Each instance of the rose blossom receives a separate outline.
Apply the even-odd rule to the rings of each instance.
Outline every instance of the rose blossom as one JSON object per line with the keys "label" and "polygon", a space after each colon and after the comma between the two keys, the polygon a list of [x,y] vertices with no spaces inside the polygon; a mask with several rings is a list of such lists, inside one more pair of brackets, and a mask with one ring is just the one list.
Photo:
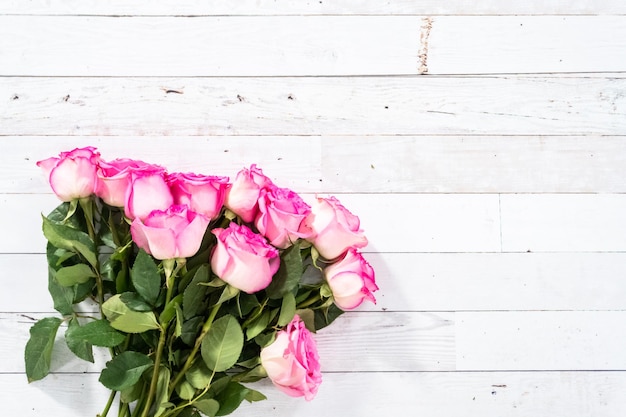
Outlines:
{"label": "rose blossom", "polygon": [[350,212],[334,197],[328,198],[318,198],[317,203],[312,206],[311,213],[305,221],[306,225],[312,229],[313,233],[313,238],[309,239],[321,255],[327,259],[334,259],[340,256],[350,247],[359,248],[366,246],[368,242],[360,227],[360,223],[359,218]]}
{"label": "rose blossom", "polygon": [[263,237],[251,231],[248,227],[231,222],[227,229],[217,228],[211,231],[217,238],[217,244],[213,250],[210,261],[212,270],[218,277],[232,286],[249,294],[265,289],[270,284],[273,275],[277,272],[280,262],[278,250],[269,245]]}
{"label": "rose blossom", "polygon": [[209,221],[207,217],[189,210],[187,206],[181,205],[173,205],[164,211],[154,210],[143,220],[138,217],[133,220],[130,228],[133,241],[140,247],[157,259],[164,259],[185,258],[193,256],[199,249]]}
{"label": "rose blossom", "polygon": [[245,168],[238,173],[235,180],[226,192],[225,205],[232,211],[248,223],[252,222],[255,218],[258,210],[258,201],[261,190],[272,185],[271,180],[263,174],[261,169],[256,167],[254,163],[249,170]]}
{"label": "rose blossom", "polygon": [[312,335],[306,328],[303,322],[297,314],[292,321],[282,330],[277,333],[275,341],[262,349],[260,354],[261,362],[273,384],[283,392],[294,397],[304,396],[307,401],[312,400],[317,392],[322,380],[318,355],[315,342]]}
{"label": "rose blossom", "polygon": [[104,161],[100,161],[97,172],[98,182],[96,190],[96,194],[106,203],[115,207],[123,207],[126,203],[126,193],[130,185],[131,179],[131,172],[135,171],[144,173],[151,172],[155,174],[165,172],[164,168],[160,166],[146,163],[142,161],[123,158],[113,160],[108,162]]}
{"label": "rose blossom", "polygon": [[325,278],[333,294],[334,301],[337,306],[344,310],[349,310],[358,307],[365,299],[375,303],[376,301],[372,293],[378,289],[376,284],[374,271],[370,264],[354,249],[349,249],[344,258],[337,262],[328,266],[324,271]]}
{"label": "rose blossom", "polygon": [[37,166],[42,168],[55,194],[63,201],[69,201],[79,198],[88,197],[95,192],[97,181],[96,173],[97,165],[100,159],[100,155],[94,147],[87,147],[83,148],[77,148],[69,152],[61,152],[58,158],[54,157],[43,160],[37,162]]}
{"label": "rose blossom", "polygon": [[167,210],[175,201],[165,180],[164,171],[158,171],[152,168],[144,170],[133,170],[130,175],[130,183],[127,189],[125,198],[126,202],[124,209],[126,217],[132,220],[137,217],[143,219],[149,215],[153,210]]}
{"label": "rose blossom", "polygon": [[262,190],[259,200],[259,212],[256,217],[255,224],[260,233],[264,235],[270,242],[273,245],[279,248],[284,249],[290,246],[299,238],[307,238],[311,236],[311,232],[302,221],[310,214],[310,206],[303,201],[298,194],[288,189],[272,186],[267,189]]}
{"label": "rose blossom", "polygon": [[191,210],[211,218],[217,217],[223,205],[228,179],[227,177],[198,175],[191,173],[176,173],[167,175],[167,182],[174,199],[175,204],[185,204],[189,206]]}

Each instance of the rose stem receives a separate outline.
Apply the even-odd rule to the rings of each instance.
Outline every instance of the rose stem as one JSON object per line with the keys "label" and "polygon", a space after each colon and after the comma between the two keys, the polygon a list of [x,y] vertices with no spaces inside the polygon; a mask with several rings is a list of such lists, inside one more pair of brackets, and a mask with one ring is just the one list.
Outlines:
{"label": "rose stem", "polygon": [[102,413],[97,416],[99,417],[106,417],[112,405],[114,398],[116,394],[116,391],[111,391],[111,393],[108,400]]}
{"label": "rose stem", "polygon": [[169,393],[170,397],[173,392],[175,388],[192,365],[196,355],[201,345],[203,339],[209,331],[221,304],[216,304],[212,309],[208,318],[206,322],[205,322],[199,335],[196,339],[194,346],[182,369],[177,375],[170,386]]}

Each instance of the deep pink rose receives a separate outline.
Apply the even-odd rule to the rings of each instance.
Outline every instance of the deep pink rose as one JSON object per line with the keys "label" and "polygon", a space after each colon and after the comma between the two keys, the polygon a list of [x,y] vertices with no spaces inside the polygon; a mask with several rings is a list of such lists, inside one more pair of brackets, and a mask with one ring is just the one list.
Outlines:
{"label": "deep pink rose", "polygon": [[267,372],[268,376],[275,386],[288,395],[295,397],[303,396],[308,402],[314,398],[322,381],[319,359],[315,342],[312,335],[306,328],[297,314],[289,325],[277,333],[275,341],[261,350],[260,356],[262,365]]}
{"label": "deep pink rose", "polygon": [[138,217],[133,220],[130,228],[133,241],[140,247],[157,259],[164,259],[187,258],[193,256],[199,249],[209,222],[209,218],[189,210],[187,206],[181,205],[174,205],[165,210],[154,210],[143,220]]}
{"label": "deep pink rose", "polygon": [[145,173],[150,172],[155,174],[162,173],[166,170],[158,165],[149,164],[142,161],[129,159],[116,159],[108,162],[104,161],[100,161],[97,172],[98,182],[96,193],[105,203],[115,207],[123,207],[126,203],[126,194],[131,182],[131,172],[136,171]]}
{"label": "deep pink rose", "polygon": [[130,183],[127,189],[126,195],[125,214],[131,220],[136,218],[145,219],[153,210],[166,210],[175,202],[166,181],[164,171],[156,171],[150,167],[147,170],[133,170],[130,174]]}
{"label": "deep pink rose", "polygon": [[348,310],[356,308],[365,300],[376,302],[373,292],[378,290],[375,280],[374,270],[366,260],[354,249],[349,249],[344,258],[337,262],[328,266],[324,271],[325,278],[332,291],[335,304],[343,310]]}
{"label": "deep pink rose", "polygon": [[167,182],[174,199],[175,204],[186,204],[194,211],[210,218],[215,218],[219,214],[224,202],[225,193],[228,182],[228,177],[198,175],[191,173],[175,173],[167,175]]}
{"label": "deep pink rose", "polygon": [[245,168],[238,173],[235,180],[228,189],[226,194],[225,205],[246,222],[250,223],[254,220],[258,211],[258,201],[261,190],[272,185],[271,180],[263,174],[261,169],[252,164],[249,170]]}
{"label": "deep pink rose", "polygon": [[318,198],[316,203],[311,208],[311,212],[304,223],[313,231],[313,237],[309,239],[321,255],[327,259],[334,259],[340,256],[349,248],[361,248],[367,245],[368,241],[360,227],[360,223],[359,218],[348,211],[335,197],[328,198]]}
{"label": "deep pink rose", "polygon": [[301,199],[299,195],[289,189],[272,186],[261,191],[259,201],[259,212],[256,218],[255,224],[260,233],[268,239],[272,245],[282,249],[289,247],[299,238],[308,238],[312,235],[310,229],[306,227],[303,221],[310,214],[310,206]]}
{"label": "deep pink rose", "polygon": [[267,243],[263,237],[251,231],[248,227],[231,222],[228,228],[224,229],[220,228],[213,229],[212,233],[217,237],[217,244],[212,252],[210,262],[213,272],[220,278],[232,286],[250,294],[266,288],[279,268],[280,260],[278,251]]}
{"label": "deep pink rose", "polygon": [[37,166],[42,168],[55,194],[63,201],[70,201],[74,199],[86,197],[91,195],[95,192],[97,183],[96,168],[101,156],[94,147],[76,148],[69,152],[61,152],[58,158],[54,157],[37,162]]}

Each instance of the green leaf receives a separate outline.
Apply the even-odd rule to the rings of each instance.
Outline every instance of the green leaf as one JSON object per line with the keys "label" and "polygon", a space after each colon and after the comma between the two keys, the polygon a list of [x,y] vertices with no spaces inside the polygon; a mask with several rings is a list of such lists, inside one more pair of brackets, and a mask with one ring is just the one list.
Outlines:
{"label": "green leaf", "polygon": [[208,399],[202,399],[195,402],[194,405],[198,410],[204,414],[209,417],[215,417],[221,405],[213,398]]}
{"label": "green leaf", "polygon": [[53,268],[49,267],[48,282],[48,290],[52,298],[54,307],[58,312],[65,316],[73,314],[74,289],[60,286],[54,277],[55,273]]}
{"label": "green leaf", "polygon": [[196,390],[190,383],[186,381],[182,381],[179,385],[176,386],[175,390],[179,397],[184,400],[191,400],[195,395]]}
{"label": "green leaf", "polygon": [[279,316],[278,321],[278,326],[284,326],[291,322],[295,314],[296,310],[296,303],[295,296],[291,293],[287,293],[283,298]]}
{"label": "green leaf", "polygon": [[230,285],[226,285],[223,290],[218,301],[217,300],[217,304],[220,304],[225,302],[235,297],[239,294],[240,290]]}
{"label": "green leaf", "polygon": [[53,246],[81,254],[94,268],[97,264],[95,250],[95,244],[87,234],[81,231],[65,225],[50,220],[42,215],[43,224],[42,229],[45,237]]}
{"label": "green leaf", "polygon": [[164,308],[162,312],[159,317],[160,323],[164,324],[168,323],[175,317],[176,311],[176,307],[182,302],[183,298],[183,294],[179,294],[171,300]]}
{"label": "green leaf", "polygon": [[261,333],[266,329],[270,321],[270,310],[265,310],[262,314],[250,323],[246,330],[246,339],[250,340],[254,338]]}
{"label": "green leaf", "polygon": [[281,263],[278,271],[274,276],[271,283],[266,289],[268,296],[272,299],[281,299],[286,293],[290,292],[297,287],[303,274],[303,264],[300,252],[300,248],[298,242],[284,251],[281,255]]}
{"label": "green leaf", "polygon": [[221,372],[227,370],[235,364],[243,348],[244,339],[242,330],[236,318],[230,315],[225,315],[214,322],[204,338],[201,347],[201,354],[204,361],[209,368],[217,372]]}
{"label": "green leaf", "polygon": [[268,334],[261,334],[257,336],[256,336],[254,340],[257,345],[262,348],[267,346],[274,342],[274,341],[276,337],[276,332],[272,332]]}
{"label": "green leaf", "polygon": [[141,312],[148,311],[152,311],[152,306],[145,302],[143,298],[140,297],[137,293],[128,291],[121,294],[120,298],[123,303],[132,310]]}
{"label": "green leaf", "polygon": [[245,398],[246,401],[251,402],[256,402],[268,399],[265,395],[258,391],[248,388],[249,391]]}
{"label": "green leaf", "polygon": [[183,342],[189,346],[193,346],[199,330],[203,324],[205,318],[198,316],[191,319],[184,321],[182,327],[182,331],[180,337]]}
{"label": "green leaf", "polygon": [[[103,319],[86,323],[85,325],[76,327],[71,333],[71,338],[73,342],[87,342],[95,346],[108,347],[114,347],[124,342],[126,336],[113,328],[107,320]],[[69,337],[66,331],[66,339]]]}
{"label": "green leaf", "polygon": [[120,294],[116,294],[107,300],[102,306],[103,313],[110,322],[112,327],[118,330],[128,333],[141,333],[146,331],[160,328],[159,324],[153,312],[140,312],[134,311],[124,304],[120,298]]}
{"label": "green leaf", "polygon": [[306,327],[309,331],[314,332],[316,331],[315,318],[315,313],[313,310],[309,309],[298,309],[296,312],[304,323]]}
{"label": "green leaf", "polygon": [[340,309],[334,304],[330,304],[327,308],[324,308],[315,310],[315,321],[314,319],[315,327],[315,331],[319,330],[329,325],[338,317],[345,312]]}
{"label": "green leaf", "polygon": [[161,276],[156,265],[151,257],[142,248],[138,254],[131,270],[131,281],[137,292],[147,303],[155,305],[161,289]]}
{"label": "green leaf", "polygon": [[49,317],[40,320],[30,328],[30,337],[25,348],[25,366],[28,382],[39,380],[43,378],[49,373],[52,351],[57,331],[62,321],[60,318]]}
{"label": "green leaf", "polygon": [[65,287],[69,287],[78,284],[82,284],[88,281],[92,278],[96,276],[92,269],[88,265],[84,264],[75,264],[75,265],[64,267],[56,271],[55,277],[58,283]]}
{"label": "green leaf", "polygon": [[99,380],[104,386],[112,390],[120,391],[131,387],[138,382],[144,372],[153,365],[153,361],[146,355],[138,352],[130,351],[125,351],[115,357],[106,363],[106,367],[102,371]]}
{"label": "green leaf", "polygon": [[183,314],[182,310],[179,304],[175,304],[176,312],[176,317],[174,335],[176,337],[180,337],[182,334]]}
{"label": "green leaf", "polygon": [[213,375],[212,371],[209,369],[203,361],[195,361],[191,367],[185,374],[186,381],[190,383],[194,388],[199,389],[205,389],[211,382]]}
{"label": "green leaf", "polygon": [[65,224],[79,230],[85,228],[84,219],[80,216],[73,216],[78,206],[78,200],[74,200],[71,202],[64,202],[59,205],[53,211],[48,214],[47,218],[55,222]]}
{"label": "green leaf", "polygon": [[82,329],[77,319],[73,318],[69,323],[68,328],[65,333],[65,339],[69,349],[78,357],[86,361],[93,363],[94,361],[92,345],[87,341],[83,339],[76,336],[76,332]]}
{"label": "green leaf", "polygon": [[121,390],[120,396],[122,402],[126,403],[130,403],[139,399],[143,391],[144,387],[144,383],[141,380],[136,383],[130,387]]}
{"label": "green leaf", "polygon": [[249,393],[251,391],[244,386],[236,382],[230,382],[225,389],[216,396],[216,399],[220,405],[219,411],[217,412],[216,416],[224,416],[229,414],[236,410]]}
{"label": "green leaf", "polygon": [[198,269],[189,285],[184,289],[183,306],[184,319],[188,319],[203,313],[206,309],[206,305],[205,298],[208,291],[208,287],[199,284],[209,282],[209,266],[203,263]]}
{"label": "green leaf", "polygon": [[238,381],[243,382],[255,382],[267,377],[267,373],[264,367],[259,365],[241,374],[239,374]]}

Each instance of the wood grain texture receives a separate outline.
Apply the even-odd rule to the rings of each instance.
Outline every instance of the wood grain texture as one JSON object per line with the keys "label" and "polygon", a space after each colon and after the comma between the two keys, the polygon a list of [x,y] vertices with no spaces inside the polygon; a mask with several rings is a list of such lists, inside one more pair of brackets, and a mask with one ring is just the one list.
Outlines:
{"label": "wood grain texture", "polygon": [[278,3],[273,0],[240,0],[236,2],[225,0],[211,0],[200,2],[189,0],[141,0],[130,2],[122,0],[112,0],[105,2],[94,0],[31,0],[27,2],[16,0],[6,0],[0,4],[0,14],[47,15],[154,15],[162,16],[183,15],[187,16],[206,15],[336,15],[409,15],[413,14],[444,15],[503,15],[512,14],[543,15],[550,14],[569,15],[622,14],[626,13],[626,6],[619,0],[577,1],[557,0],[530,0],[523,2],[482,1],[478,3],[466,0],[454,0],[442,2],[437,0],[423,0],[418,2],[411,0],[395,0],[383,2],[365,0],[311,1],[286,0]]}
{"label": "wood grain texture", "polygon": [[[38,16],[0,15],[0,75],[66,76],[294,76],[448,74],[465,74],[607,72],[626,71],[626,63],[614,57],[626,54],[626,16],[442,16],[422,19],[418,16],[349,16],[179,17]],[[427,33],[420,36],[426,26]]]}
{"label": "wood grain texture", "polygon": [[[75,147],[97,146],[106,160],[124,156],[146,160],[166,166],[171,171],[210,173],[234,177],[239,168],[255,163],[278,184],[301,192],[346,193],[355,191],[373,193],[407,192],[418,193],[582,193],[589,192],[626,193],[626,136],[512,136],[504,138],[497,136],[426,136],[321,136],[265,137],[247,136],[225,137],[177,137],[174,141],[165,137],[100,137],[0,136],[0,193],[49,193],[50,189],[35,162]],[[193,152],[194,158],[185,157]]]}
{"label": "wood grain texture", "polygon": [[626,78],[548,77],[452,77],[244,78],[56,78],[0,77],[0,135],[123,136],[151,136],[324,135],[378,136],[388,135],[623,135],[626,130]]}
{"label": "wood grain texture", "polygon": [[[377,305],[364,304],[358,309],[362,311],[444,311],[571,310],[626,310],[626,288],[623,278],[626,274],[626,253],[573,253],[368,253],[364,256],[372,265],[381,288],[376,294]],[[32,312],[54,312],[52,302],[47,290],[47,266],[44,254],[0,254],[0,268],[7,277],[18,277],[13,283],[11,292],[0,292],[0,312],[27,313]],[[96,311],[93,307],[86,306],[84,311]]]}

